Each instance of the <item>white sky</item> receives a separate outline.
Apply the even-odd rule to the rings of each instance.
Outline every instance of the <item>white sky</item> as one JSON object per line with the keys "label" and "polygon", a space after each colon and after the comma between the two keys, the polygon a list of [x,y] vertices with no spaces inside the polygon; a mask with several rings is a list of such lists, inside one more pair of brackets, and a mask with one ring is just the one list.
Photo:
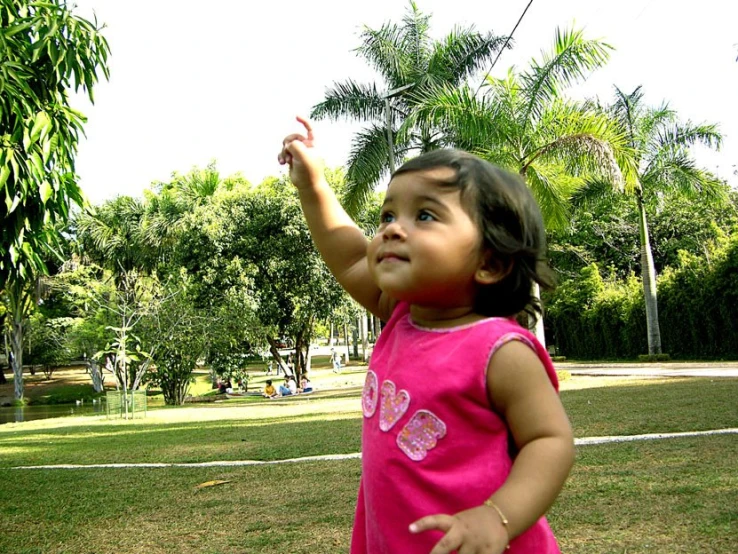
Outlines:
{"label": "white sky", "polygon": [[[77,97],[75,103],[89,118],[76,162],[83,189],[94,204],[122,193],[136,196],[153,181],[168,180],[174,170],[182,173],[215,159],[222,176],[240,172],[253,183],[282,171],[275,159],[284,135],[297,129],[294,114],[308,115],[311,107],[322,99],[327,86],[350,77],[361,82],[372,82],[376,76],[354,52],[363,24],[375,28],[389,20],[399,23],[408,5],[407,0],[313,0],[249,1],[241,0],[76,0],[78,14],[107,23],[104,33],[111,45],[111,80],[97,85],[95,106]],[[504,52],[492,74],[501,77],[512,64],[522,69],[532,57],[551,47],[556,26],[584,28],[587,38],[602,38],[616,48],[607,67],[595,72],[587,82],[570,90],[573,97],[597,96],[610,101],[614,84],[628,93],[641,83],[649,105],[667,100],[684,120],[719,123],[725,139],[721,154],[699,153],[699,161],[736,185],[738,178],[732,175],[738,163],[738,3],[728,0],[677,1],[671,0],[535,0],[515,35],[515,49]],[[457,23],[501,35],[509,34],[529,0],[486,1],[474,0],[417,0],[421,11],[432,14],[431,33],[440,39]],[[360,125],[323,121],[315,126],[328,166],[340,166],[347,160],[352,134]]]}

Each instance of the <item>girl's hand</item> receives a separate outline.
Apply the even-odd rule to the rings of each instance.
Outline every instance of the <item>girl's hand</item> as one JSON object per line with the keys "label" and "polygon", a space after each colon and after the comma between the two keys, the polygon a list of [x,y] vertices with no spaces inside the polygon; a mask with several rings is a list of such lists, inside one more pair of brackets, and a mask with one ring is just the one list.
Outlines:
{"label": "girl's hand", "polygon": [[305,127],[306,135],[295,133],[288,135],[283,141],[282,149],[278,156],[278,160],[281,165],[288,164],[290,179],[298,189],[308,188],[323,179],[323,162],[316,156],[314,148],[314,135],[310,122],[299,116],[295,119]]}
{"label": "girl's hand", "polygon": [[460,554],[500,554],[504,552],[508,544],[508,536],[507,531],[492,507],[480,506],[452,515],[438,514],[425,517],[411,524],[410,529],[414,534],[430,530],[439,530],[445,533],[444,537],[436,544],[430,554],[449,554],[455,550]]}

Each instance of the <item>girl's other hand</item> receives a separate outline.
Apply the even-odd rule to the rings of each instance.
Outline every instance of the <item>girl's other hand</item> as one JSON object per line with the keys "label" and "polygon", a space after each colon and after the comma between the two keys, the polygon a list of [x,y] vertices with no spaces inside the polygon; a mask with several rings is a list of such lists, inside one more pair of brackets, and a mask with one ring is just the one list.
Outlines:
{"label": "girl's other hand", "polygon": [[430,554],[449,554],[457,550],[459,554],[500,554],[504,552],[508,544],[507,530],[492,509],[486,506],[479,506],[453,515],[439,514],[425,517],[411,524],[410,529],[411,533],[419,533],[430,530],[438,530],[445,533],[444,537],[436,544]]}
{"label": "girl's other hand", "polygon": [[290,179],[298,189],[307,188],[323,179],[323,162],[316,154],[314,147],[314,133],[310,122],[297,115],[296,120],[305,128],[306,135],[295,133],[286,136],[283,142],[282,149],[278,156],[278,160],[281,165],[288,164]]}

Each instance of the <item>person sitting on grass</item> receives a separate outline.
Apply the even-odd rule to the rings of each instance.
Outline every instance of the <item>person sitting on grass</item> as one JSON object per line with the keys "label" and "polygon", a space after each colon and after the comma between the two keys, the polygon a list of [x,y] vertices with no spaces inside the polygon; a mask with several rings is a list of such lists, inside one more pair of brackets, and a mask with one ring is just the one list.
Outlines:
{"label": "person sitting on grass", "polygon": [[297,387],[293,377],[288,375],[285,379],[284,384],[279,386],[279,396],[289,396],[297,394]]}
{"label": "person sitting on grass", "polygon": [[263,397],[268,398],[272,398],[277,396],[278,394],[276,389],[273,385],[271,380],[267,380],[266,385],[262,394]]}
{"label": "person sitting on grass", "polygon": [[300,385],[300,392],[305,393],[313,392],[312,384],[308,377],[307,372],[303,372]]}

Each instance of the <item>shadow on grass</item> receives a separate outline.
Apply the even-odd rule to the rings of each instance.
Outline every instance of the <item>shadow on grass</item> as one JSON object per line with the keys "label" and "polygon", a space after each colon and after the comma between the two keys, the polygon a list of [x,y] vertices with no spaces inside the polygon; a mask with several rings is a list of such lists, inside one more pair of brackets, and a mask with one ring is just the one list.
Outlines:
{"label": "shadow on grass", "polygon": [[358,414],[317,413],[297,418],[242,419],[160,424],[124,423],[93,427],[82,425],[43,430],[21,431],[1,436],[0,446],[4,452],[1,467],[60,464],[141,463],[189,463],[219,460],[270,460],[319,455],[327,453],[338,454],[357,452],[360,448],[361,419]]}

